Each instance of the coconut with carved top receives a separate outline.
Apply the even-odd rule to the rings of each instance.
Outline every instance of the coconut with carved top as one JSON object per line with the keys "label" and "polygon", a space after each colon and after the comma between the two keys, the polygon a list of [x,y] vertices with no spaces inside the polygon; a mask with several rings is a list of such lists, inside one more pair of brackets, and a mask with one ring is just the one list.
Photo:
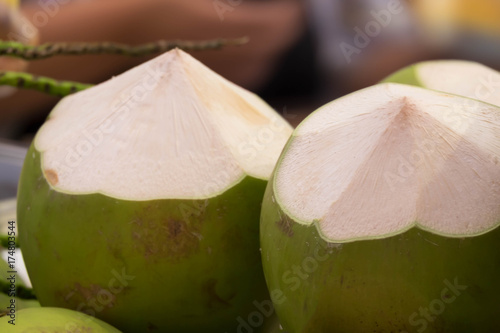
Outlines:
{"label": "coconut with carved top", "polygon": [[42,305],[66,307],[94,315],[127,332],[165,331],[174,332],[230,332],[236,329],[239,317],[245,318],[256,309],[252,301],[268,299],[260,258],[258,233],[260,208],[266,184],[278,157],[292,130],[285,120],[255,95],[222,78],[181,50],[173,50],[102,84],[65,98],[57,105],[37,134],[26,158],[20,181],[18,200],[19,229],[26,265],[36,293]]}
{"label": "coconut with carved top", "polygon": [[285,329],[290,333],[385,332],[496,332],[500,326],[500,283],[500,165],[497,157],[500,153],[500,107],[458,96],[400,84],[381,84],[351,94],[325,105],[303,121],[293,133],[280,158],[266,191],[261,218],[261,242],[265,276],[278,316]]}
{"label": "coconut with carved top", "polygon": [[402,83],[445,92],[463,96],[473,99],[481,100],[488,103],[500,106],[500,73],[482,64],[476,62],[460,60],[437,60],[433,61],[426,61],[415,64],[402,69],[392,74],[383,81],[385,82]]}
{"label": "coconut with carved top", "polygon": [[108,324],[94,317],[75,311],[62,308],[44,307],[36,307],[18,310],[12,318],[9,316],[0,317],[0,324],[2,328],[2,332],[21,333],[28,332],[39,333],[37,332],[50,333],[72,332],[84,333],[88,332],[97,333],[121,333],[120,331]]}

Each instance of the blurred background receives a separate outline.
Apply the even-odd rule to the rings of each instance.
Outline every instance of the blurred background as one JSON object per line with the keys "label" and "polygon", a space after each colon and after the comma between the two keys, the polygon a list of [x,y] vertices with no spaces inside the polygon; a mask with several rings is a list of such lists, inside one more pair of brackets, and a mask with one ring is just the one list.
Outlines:
{"label": "blurred background", "polygon": [[[321,105],[345,94],[376,83],[400,68],[419,61],[434,59],[463,59],[477,61],[500,71],[500,0],[247,0],[34,0],[30,1],[0,0],[0,39],[14,39],[26,43],[111,41],[136,45],[162,39],[168,40],[181,39],[197,40],[249,36],[247,45],[220,50],[192,52],[194,56],[228,79],[260,95],[293,125],[297,125],[302,119]],[[14,195],[19,171],[26,147],[58,99],[36,92],[0,86],[0,199]],[[0,57],[0,70],[25,71],[58,79],[98,84],[152,57],[96,56],[81,56],[61,56],[28,63],[10,58]]]}

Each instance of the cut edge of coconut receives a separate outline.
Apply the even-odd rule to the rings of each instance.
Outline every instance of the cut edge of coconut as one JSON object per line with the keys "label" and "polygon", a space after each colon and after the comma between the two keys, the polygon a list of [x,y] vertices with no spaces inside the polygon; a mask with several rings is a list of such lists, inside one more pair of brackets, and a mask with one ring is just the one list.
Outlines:
{"label": "cut edge of coconut", "polygon": [[464,60],[431,60],[417,63],[407,67],[393,74],[382,82],[392,82],[408,84],[462,96],[481,101],[498,106],[500,106],[500,72],[477,62]]}
{"label": "cut edge of coconut", "polygon": [[293,130],[283,118],[256,95],[226,80],[183,51],[177,49],[166,53],[101,84],[65,98],[54,108],[34,139],[34,148],[39,154],[43,174],[51,187],[59,192],[70,194],[90,194],[97,193],[124,200],[183,199],[205,199],[219,195],[239,183],[246,177],[268,180],[281,151]]}
{"label": "cut edge of coconut", "polygon": [[419,79],[425,87],[483,101],[495,105],[500,106],[500,73],[482,64],[476,62],[461,60],[444,60],[440,61],[432,61],[420,63],[416,67],[416,72]]}
{"label": "cut edge of coconut", "polygon": [[[362,240],[385,238],[402,233],[414,227],[447,237],[471,237],[486,233],[500,226],[500,189],[498,159],[488,155],[494,150],[496,156],[500,155],[500,145],[496,145],[500,140],[500,107],[475,101],[467,107],[470,99],[416,87],[393,83],[385,83],[356,92],[329,103],[314,112],[301,123],[294,132],[277,164],[272,186],[276,202],[284,212],[299,224],[316,226],[321,237],[328,241],[341,243]],[[395,142],[390,148],[395,152],[406,142],[407,148],[400,150],[403,157],[415,154],[415,139],[423,136],[429,127],[418,125],[423,119],[434,126],[433,140],[420,141],[434,146],[435,151],[429,150],[422,163],[406,181],[406,190],[395,182],[395,192],[390,199],[394,202],[402,201],[386,211],[386,217],[378,211],[385,211],[382,203],[367,196],[364,182],[357,187],[364,189],[348,193],[348,188],[359,171],[363,161],[355,162],[357,154],[349,154],[359,150],[347,140],[349,132],[349,119],[355,119],[359,123],[350,130],[352,139],[364,138],[361,142],[368,146],[367,151],[376,156],[375,150],[380,145],[380,141],[367,142],[366,138],[375,137],[369,130],[359,131],[363,116],[368,117],[364,122],[373,124],[373,118],[384,121],[384,106],[388,102],[394,102],[394,97],[404,105],[413,105],[416,109],[392,112],[395,118],[405,112],[406,121],[387,122],[387,127],[382,126],[385,132],[392,130],[386,138]],[[439,201],[443,197],[449,197],[444,187],[439,187],[440,174],[466,160],[468,151],[482,158],[473,167],[479,167],[483,163],[488,164],[483,168],[485,173],[472,181],[473,186],[462,183],[476,171],[466,166],[462,166],[470,175],[446,176],[460,186],[471,188],[462,199],[456,194],[465,189],[451,189],[449,193],[469,205],[450,205],[450,200]],[[325,149],[332,157],[342,149],[327,142],[335,141],[335,136],[346,139],[339,146],[346,145],[344,155],[326,162],[344,169],[324,168],[327,172],[310,169],[314,165],[327,165],[318,141],[321,135],[327,136]],[[443,124],[447,112],[452,109],[466,119],[476,119],[480,123],[461,128],[452,123]],[[363,223],[354,228],[344,221],[356,217],[353,211],[357,208],[348,202],[357,202],[362,207],[369,202],[374,207],[364,213]],[[365,168],[363,175],[366,182],[375,186],[372,192],[379,194],[381,189],[388,186],[377,182],[378,173],[374,180],[372,168]],[[369,222],[374,219],[390,221],[394,211],[406,211],[398,220],[384,228]],[[327,179],[322,174],[331,172],[341,179],[337,182],[329,181],[321,188],[317,179]],[[489,131],[482,129],[477,134],[478,125],[492,120],[496,118]],[[297,152],[307,151],[308,145],[317,146],[307,158],[293,151],[298,147]],[[475,218],[465,217],[457,220],[452,215],[464,211]],[[283,170],[296,166],[294,178],[289,173],[285,177]],[[381,170],[386,172],[402,166],[400,162]],[[450,100],[463,107],[455,111],[452,103],[443,103]],[[380,159],[380,163],[397,160],[397,155],[389,159]],[[347,169],[354,164],[358,163],[351,175]],[[326,135],[333,125],[340,129]],[[405,204],[402,191],[411,198]],[[307,144],[302,147],[296,145],[302,141]],[[433,191],[441,191],[439,195],[432,195]],[[483,180],[482,184],[475,184],[476,180]],[[437,105],[439,110],[428,109]],[[306,190],[297,190],[302,186],[306,186]],[[440,210],[434,206],[444,205]],[[352,105],[349,110],[343,105]],[[289,159],[294,153],[297,158]],[[485,186],[485,191],[477,189]],[[363,109],[364,101],[368,106]],[[434,141],[439,137],[442,142]],[[463,140],[465,136],[471,140]],[[391,197],[391,193],[383,195]],[[403,127],[398,131],[393,129]],[[444,154],[442,158],[435,157]],[[467,163],[474,163],[469,159]]]}
{"label": "cut edge of coconut", "polygon": [[462,234],[457,234],[443,233],[426,227],[422,225],[417,222],[412,223],[407,227],[403,229],[390,233],[378,235],[368,236],[364,236],[356,238],[344,239],[337,239],[331,238],[328,234],[324,233],[322,229],[320,224],[320,220],[315,220],[311,223],[299,223],[303,225],[310,226],[314,226],[320,237],[324,240],[330,243],[334,243],[343,244],[361,241],[380,240],[389,238],[397,236],[405,233],[414,228],[436,235],[448,238],[463,238],[476,237],[484,235],[496,229],[500,226],[500,218],[498,224],[484,230],[484,231],[473,234],[464,235]]}

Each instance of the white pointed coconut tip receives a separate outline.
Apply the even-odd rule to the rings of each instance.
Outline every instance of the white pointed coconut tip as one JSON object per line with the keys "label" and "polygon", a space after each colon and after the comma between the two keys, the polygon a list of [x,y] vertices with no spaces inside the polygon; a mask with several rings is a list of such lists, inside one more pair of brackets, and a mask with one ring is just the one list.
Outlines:
{"label": "white pointed coconut tip", "polygon": [[434,233],[454,237],[462,237],[483,234],[500,224],[500,165],[497,158],[500,153],[500,107],[461,97],[405,85],[388,83],[368,88],[349,95],[328,104],[307,117],[293,134],[277,166],[274,182],[275,198],[284,211],[298,222],[307,225],[315,223],[320,233],[326,240],[337,242],[382,238],[401,233],[415,226]]}
{"label": "white pointed coconut tip", "polygon": [[52,188],[62,192],[77,194],[100,193],[117,198],[133,200],[147,200],[165,198],[207,198],[220,194],[240,181],[247,175],[261,179],[268,179],[283,147],[292,132],[291,126],[257,96],[223,78],[181,50],[173,50],[97,86],[65,98],[57,105],[35,138],[35,147],[41,154],[43,171]]}
{"label": "white pointed coconut tip", "polygon": [[431,61],[419,63],[415,67],[417,78],[424,87],[484,101],[488,103],[500,106],[500,73],[488,67],[478,63],[469,61],[453,60],[443,60],[439,61]]}

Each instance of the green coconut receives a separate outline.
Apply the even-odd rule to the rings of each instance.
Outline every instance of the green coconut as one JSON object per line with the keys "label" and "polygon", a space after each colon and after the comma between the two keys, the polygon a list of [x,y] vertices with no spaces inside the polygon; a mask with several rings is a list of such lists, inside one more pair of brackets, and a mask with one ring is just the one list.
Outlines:
{"label": "green coconut", "polygon": [[246,318],[254,309],[253,300],[268,299],[259,253],[259,220],[261,204],[267,182],[277,159],[292,130],[286,121],[255,95],[227,81],[181,50],[173,50],[102,84],[63,99],[55,108],[37,134],[27,155],[20,179],[18,195],[18,223],[26,266],[35,291],[42,306],[66,307],[94,315],[126,332],[166,331],[173,332],[235,332],[239,317]]}
{"label": "green coconut", "polygon": [[8,317],[0,317],[0,325],[2,332],[9,333],[23,332],[40,333],[82,332],[103,333],[120,333],[120,331],[108,324],[98,319],[82,313],[71,310],[61,308],[40,307],[36,308],[31,308],[18,311],[14,320]]}
{"label": "green coconut", "polygon": [[303,121],[295,131],[283,151],[266,191],[261,216],[261,245],[265,276],[276,311],[285,329],[290,333],[381,332],[495,332],[500,326],[500,283],[500,166],[497,157],[500,152],[500,108],[489,104],[422,88],[390,83],[377,85],[351,94],[325,105]]}
{"label": "green coconut", "polygon": [[[280,322],[278,316],[274,315],[268,320],[267,320],[264,327],[262,328],[261,333],[287,333],[282,326]],[[242,328],[241,332],[244,332],[243,327]]]}
{"label": "green coconut", "polygon": [[436,61],[428,61],[418,63],[400,70],[386,78],[383,82],[389,82],[407,84],[463,96],[487,102],[491,104],[500,105],[500,73],[488,67],[476,62],[457,60],[440,60]]}

